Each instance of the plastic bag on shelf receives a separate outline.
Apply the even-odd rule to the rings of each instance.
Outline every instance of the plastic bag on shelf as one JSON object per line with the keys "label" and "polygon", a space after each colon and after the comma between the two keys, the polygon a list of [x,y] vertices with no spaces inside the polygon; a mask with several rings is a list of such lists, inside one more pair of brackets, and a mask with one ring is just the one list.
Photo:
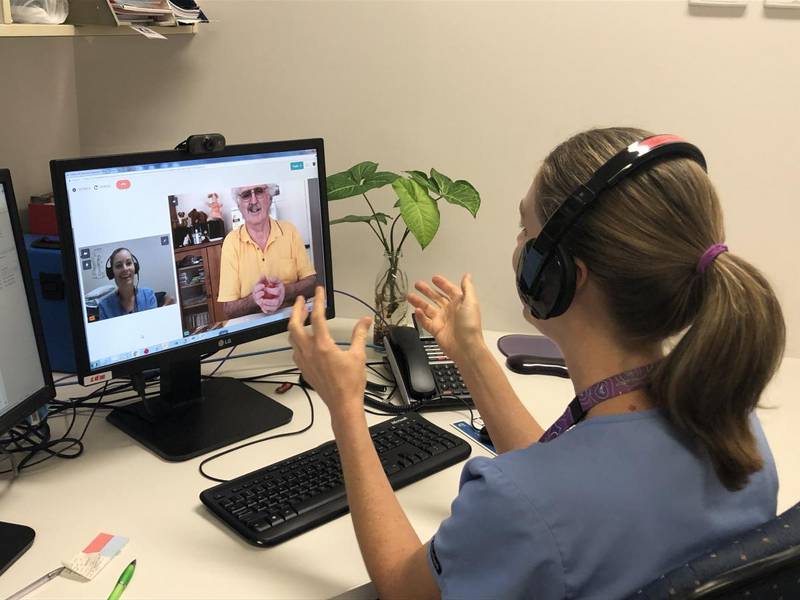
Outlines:
{"label": "plastic bag on shelf", "polygon": [[12,20],[16,23],[57,24],[63,23],[66,19],[68,14],[68,0],[11,0],[11,12]]}

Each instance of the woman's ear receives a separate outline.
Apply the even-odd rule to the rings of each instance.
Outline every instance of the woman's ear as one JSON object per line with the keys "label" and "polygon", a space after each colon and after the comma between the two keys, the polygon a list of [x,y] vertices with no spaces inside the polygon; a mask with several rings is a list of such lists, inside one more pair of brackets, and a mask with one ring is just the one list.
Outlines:
{"label": "woman's ear", "polygon": [[575,291],[577,293],[583,289],[587,283],[589,275],[588,269],[584,261],[578,258],[574,258],[575,268]]}

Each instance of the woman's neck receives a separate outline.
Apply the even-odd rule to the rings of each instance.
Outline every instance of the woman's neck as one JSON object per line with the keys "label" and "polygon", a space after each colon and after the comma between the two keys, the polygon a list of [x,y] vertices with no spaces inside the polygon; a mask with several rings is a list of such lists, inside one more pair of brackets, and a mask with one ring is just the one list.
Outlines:
{"label": "woman's neck", "polygon": [[135,287],[131,284],[125,284],[118,287],[118,294],[122,302],[129,302],[135,299]]}
{"label": "woman's neck", "polygon": [[[565,344],[562,349],[576,395],[593,385],[614,375],[656,362],[662,357],[660,347],[654,347],[646,350],[636,351],[625,350],[616,343],[605,337],[599,336],[585,336],[576,344]],[[654,408],[654,404],[642,388],[605,401],[593,407],[588,413],[588,417],[639,411]]]}

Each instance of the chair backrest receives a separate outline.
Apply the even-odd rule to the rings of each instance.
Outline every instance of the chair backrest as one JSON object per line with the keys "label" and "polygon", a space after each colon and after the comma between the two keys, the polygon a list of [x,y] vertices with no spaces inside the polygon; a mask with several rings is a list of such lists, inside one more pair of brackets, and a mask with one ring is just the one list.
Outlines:
{"label": "chair backrest", "polygon": [[760,600],[800,598],[800,502],[776,518],[721,545],[717,549],[708,551],[657,579],[630,596],[628,600],[730,600],[739,599]]}

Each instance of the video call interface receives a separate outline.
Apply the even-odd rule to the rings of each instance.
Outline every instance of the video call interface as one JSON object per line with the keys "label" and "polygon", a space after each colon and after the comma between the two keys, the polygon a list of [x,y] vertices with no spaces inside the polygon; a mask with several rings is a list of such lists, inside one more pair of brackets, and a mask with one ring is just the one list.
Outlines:
{"label": "video call interface", "polygon": [[[294,298],[286,294],[287,285],[302,281],[324,286],[324,263],[316,150],[299,151],[203,159],[67,172],[65,176],[91,371],[135,358],[289,318]],[[259,251],[249,232],[262,230],[265,219],[271,224],[266,250]]]}

